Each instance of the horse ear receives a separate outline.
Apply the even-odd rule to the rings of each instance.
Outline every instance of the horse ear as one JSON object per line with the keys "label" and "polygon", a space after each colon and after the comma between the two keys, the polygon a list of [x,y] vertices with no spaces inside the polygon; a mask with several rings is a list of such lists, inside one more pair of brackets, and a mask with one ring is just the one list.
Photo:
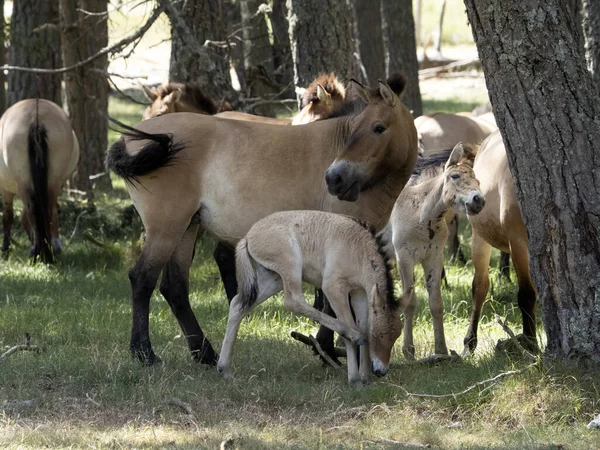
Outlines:
{"label": "horse ear", "polygon": [[457,164],[461,159],[463,157],[464,151],[463,143],[459,141],[459,143],[455,145],[445,166],[445,170],[446,170],[450,167]]}
{"label": "horse ear", "polygon": [[319,101],[323,103],[327,103],[331,96],[321,85],[322,84],[317,83],[317,97]]}
{"label": "horse ear", "polygon": [[158,97],[158,93],[157,95],[156,91],[152,90],[147,86],[145,85],[141,85],[142,89],[147,97],[152,101],[155,101]]}
{"label": "horse ear", "polygon": [[182,93],[181,90],[177,89],[172,92],[168,95],[164,97],[162,101],[164,105],[173,105],[179,101]]}
{"label": "horse ear", "polygon": [[385,100],[388,105],[388,106],[393,107],[395,106],[397,98],[398,98],[396,95],[389,86],[385,83],[381,81],[379,81],[379,89],[381,97]]}
{"label": "horse ear", "polygon": [[362,101],[368,104],[370,102],[370,98],[369,94],[363,85],[354,79],[350,79],[350,84],[353,88],[359,97]]}

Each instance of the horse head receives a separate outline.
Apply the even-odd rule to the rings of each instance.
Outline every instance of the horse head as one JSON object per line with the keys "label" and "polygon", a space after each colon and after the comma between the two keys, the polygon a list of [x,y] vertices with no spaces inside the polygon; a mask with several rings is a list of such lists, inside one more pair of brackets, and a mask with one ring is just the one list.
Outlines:
{"label": "horse head", "polygon": [[464,144],[460,141],[454,148],[445,166],[444,173],[444,185],[442,195],[443,200],[446,204],[467,214],[471,215],[478,214],[483,208],[485,204],[484,196],[480,189],[480,184],[473,169],[473,164],[477,151],[476,147]]}

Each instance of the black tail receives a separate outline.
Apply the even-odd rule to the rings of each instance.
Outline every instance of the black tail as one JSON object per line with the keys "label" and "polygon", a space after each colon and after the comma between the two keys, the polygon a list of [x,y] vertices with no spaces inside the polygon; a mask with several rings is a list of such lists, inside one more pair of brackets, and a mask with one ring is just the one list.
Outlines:
{"label": "black tail", "polygon": [[32,179],[32,188],[30,192],[31,210],[35,223],[31,224],[34,231],[33,254],[33,261],[36,262],[38,255],[43,263],[50,263],[54,262],[54,257],[51,245],[50,218],[50,211],[48,181],[48,147],[46,127],[42,124],[39,124],[37,121],[29,126],[28,141],[28,152],[30,171]]}
{"label": "black tail", "polygon": [[112,145],[107,153],[105,164],[107,168],[123,178],[130,183],[137,180],[138,177],[149,173],[161,167],[172,165],[175,159],[175,155],[184,148],[183,143],[178,143],[174,142],[172,134],[168,133],[147,133],[132,127],[130,127],[112,118],[110,120],[118,125],[123,129],[122,134],[134,140],[146,140],[150,141],[134,156],[129,155],[126,151],[126,146],[123,136]]}

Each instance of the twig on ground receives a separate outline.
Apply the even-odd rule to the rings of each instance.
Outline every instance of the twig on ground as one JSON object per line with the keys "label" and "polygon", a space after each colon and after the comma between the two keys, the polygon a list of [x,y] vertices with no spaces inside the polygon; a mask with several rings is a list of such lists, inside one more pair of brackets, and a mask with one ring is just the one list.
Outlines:
{"label": "twig on ground", "polygon": [[[311,335],[307,336],[295,331],[291,331],[291,337],[305,344],[312,348],[329,364],[333,367],[337,369],[341,369],[341,366],[334,361],[330,356],[326,354],[316,339]],[[346,352],[342,349],[338,348],[334,348],[334,357],[346,357]]]}
{"label": "twig on ground", "polygon": [[25,344],[17,345],[10,348],[1,355],[0,356],[0,360],[4,360],[9,356],[19,351],[33,351],[34,353],[38,353],[42,350],[38,346],[30,345],[30,341],[31,337],[30,337],[29,333],[25,333]]}
{"label": "twig on ground", "polygon": [[451,355],[441,354],[434,354],[424,358],[415,361],[415,363],[419,364],[434,365],[446,361],[454,362],[458,361],[462,361],[461,356],[457,354],[454,350],[451,350]]}
{"label": "twig on ground", "polygon": [[382,442],[395,445],[400,445],[403,447],[407,447],[426,448],[431,448],[431,444],[424,444],[413,442],[404,442],[398,441],[391,439],[381,437],[378,439]]}
{"label": "twig on ground", "polygon": [[84,233],[83,238],[87,241],[99,247],[104,248],[106,247],[106,245],[92,236],[89,232],[85,232],[87,233]]}
{"label": "twig on ground", "polygon": [[167,404],[172,405],[179,407],[182,411],[190,415],[194,414],[193,413],[193,410],[190,404],[182,401],[182,400],[176,397],[174,397],[167,401]]}
{"label": "twig on ground", "polygon": [[498,324],[500,324],[504,331],[508,334],[510,338],[515,344],[525,357],[533,361],[537,361],[538,360],[537,356],[536,356],[524,348],[522,344],[519,341],[517,337],[514,333],[502,318],[497,314],[495,314],[495,319]]}
{"label": "twig on ground", "polygon": [[77,232],[79,226],[80,218],[89,213],[88,212],[87,210],[83,210],[76,218],[75,225],[73,230],[71,234],[69,239],[69,243],[71,243]]}
{"label": "twig on ground", "polygon": [[535,367],[538,363],[536,362],[525,367],[519,370],[514,370],[501,373],[489,379],[483,380],[474,384],[466,389],[462,391],[457,393],[443,394],[425,394],[411,393],[402,388],[408,396],[412,397],[425,398],[442,398],[457,397],[465,394],[471,391],[480,386],[485,385],[489,383],[493,383],[497,382],[503,378],[513,375],[519,374],[524,372],[529,369]]}

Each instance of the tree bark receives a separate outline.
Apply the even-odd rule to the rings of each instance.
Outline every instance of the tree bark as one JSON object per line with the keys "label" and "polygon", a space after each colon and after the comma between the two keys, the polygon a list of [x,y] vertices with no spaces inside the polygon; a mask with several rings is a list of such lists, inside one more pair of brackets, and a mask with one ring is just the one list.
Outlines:
{"label": "tree bark", "polygon": [[273,0],[272,12],[270,17],[273,36],[274,64],[274,75],[279,84],[286,85],[293,83],[293,66],[289,35],[289,26],[287,16],[286,0]]}
{"label": "tree bark", "polygon": [[[59,21],[58,6],[56,2],[45,0],[14,0],[10,31],[9,65],[55,69],[61,66],[60,34],[57,26]],[[50,100],[62,106],[61,76],[52,74],[37,74],[11,71],[8,75],[8,84],[7,101],[9,106],[23,99],[39,97]]]}
{"label": "tree bark", "polygon": [[524,221],[529,233],[530,265],[543,310],[543,320],[547,336],[547,353],[554,356],[600,361],[600,155],[595,148],[600,136],[598,93],[573,34],[574,21],[562,0],[491,0],[487,2],[465,0],[468,15],[481,59],[495,116],[502,134]]}
{"label": "tree bark", "polygon": [[[4,64],[6,61],[5,38],[5,28],[4,5],[4,0],[0,0],[0,27],[1,25],[0,34],[0,61]],[[5,87],[6,77],[4,71],[0,71],[0,115],[2,115],[7,108],[6,91]]]}
{"label": "tree bark", "polygon": [[407,84],[403,96],[403,101],[415,117],[422,115],[422,104],[418,76],[418,62],[416,50],[415,30],[412,12],[412,0],[381,0],[381,6],[383,25],[383,31],[388,48],[389,62],[387,71],[388,75],[399,72],[403,73],[407,79]]}
{"label": "tree bark", "polygon": [[370,86],[376,86],[379,79],[385,79],[386,75],[385,68],[385,53],[383,41],[380,2],[371,0],[353,0],[356,13],[357,36],[361,62],[367,75],[367,81]]}
{"label": "tree bark", "polygon": [[188,0],[184,2],[174,3],[170,0],[159,0],[161,4],[165,6],[167,15],[171,23],[171,55],[169,73],[170,82],[195,82],[209,95],[215,100],[220,101],[226,99],[233,105],[236,96],[232,88],[229,72],[229,55],[227,43],[226,26],[220,0]]}
{"label": "tree bark", "polygon": [[593,0],[582,0],[582,12],[583,32],[585,44],[585,51],[588,67],[591,72],[596,85],[600,90],[600,2]]}
{"label": "tree bark", "polygon": [[324,72],[334,72],[338,78],[345,81],[358,75],[357,65],[354,56],[354,45],[352,39],[352,31],[349,8],[345,0],[287,0],[289,32],[294,68],[294,82],[296,86],[307,87],[317,75]]}
{"label": "tree bark", "polygon": [[[79,143],[81,153],[77,171],[74,181],[76,187],[87,192],[89,200],[93,200],[93,183],[90,176],[104,172],[104,157],[107,147],[107,126],[108,88],[106,74],[108,63],[107,57],[103,56],[90,64],[65,74],[65,81],[68,109],[72,124]],[[63,59],[65,65],[75,64],[93,54],[108,44],[107,16],[87,15],[77,12],[78,8],[88,12],[101,13],[107,11],[107,0],[81,0],[78,4],[77,0],[60,0],[61,23],[63,43]],[[95,181],[102,188],[110,188],[110,177],[102,176]]]}

